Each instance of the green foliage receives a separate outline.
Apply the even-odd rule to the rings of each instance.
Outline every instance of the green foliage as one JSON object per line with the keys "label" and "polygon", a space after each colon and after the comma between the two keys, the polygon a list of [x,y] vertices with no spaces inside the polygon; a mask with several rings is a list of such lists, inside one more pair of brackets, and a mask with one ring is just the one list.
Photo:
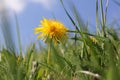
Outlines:
{"label": "green foliage", "polygon": [[[49,64],[47,63],[49,46],[43,46],[39,44],[37,44],[37,48],[35,43],[31,43],[31,45],[29,45],[23,55],[22,50],[20,38],[19,27],[18,22],[16,16],[16,26],[18,34],[19,49],[18,53],[16,52],[14,44],[9,41],[13,41],[14,40],[10,37],[11,35],[6,36],[6,34],[10,33],[11,33],[11,29],[7,28],[7,33],[6,32],[4,28],[3,30],[3,34],[6,41],[6,44],[4,48],[3,46],[0,52],[0,80],[119,80],[120,78],[120,38],[119,34],[115,28],[107,26],[106,21],[106,16],[108,5],[106,8],[104,13],[103,7],[102,0],[100,0],[100,11],[101,13],[98,13],[98,9],[99,5],[98,0],[96,0],[96,31],[93,35],[87,28],[89,26],[82,25],[80,16],[77,10],[73,4],[71,2],[71,9],[74,15],[75,16],[71,16],[65,7],[63,0],[60,0],[65,11],[68,17],[75,28],[75,31],[71,30],[67,33],[75,33],[75,36],[69,39],[66,43],[67,44],[60,44],[56,46],[51,43],[50,58],[50,62]],[[100,22],[98,16],[102,13],[102,20]],[[48,74],[46,76],[46,70],[48,70]],[[2,26],[7,26],[8,28],[8,25],[4,25]]]}

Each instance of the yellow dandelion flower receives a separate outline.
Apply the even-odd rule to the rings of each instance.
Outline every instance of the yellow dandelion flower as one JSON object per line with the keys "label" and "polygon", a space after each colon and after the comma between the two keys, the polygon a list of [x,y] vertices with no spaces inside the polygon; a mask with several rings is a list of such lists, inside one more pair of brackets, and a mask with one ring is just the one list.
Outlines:
{"label": "yellow dandelion flower", "polygon": [[40,21],[41,25],[39,27],[35,28],[35,34],[39,34],[38,38],[42,38],[43,40],[47,40],[47,38],[52,40],[55,44],[59,42],[63,42],[67,37],[67,34],[66,33],[68,30],[62,23],[56,20],[51,20],[44,18],[44,19]]}

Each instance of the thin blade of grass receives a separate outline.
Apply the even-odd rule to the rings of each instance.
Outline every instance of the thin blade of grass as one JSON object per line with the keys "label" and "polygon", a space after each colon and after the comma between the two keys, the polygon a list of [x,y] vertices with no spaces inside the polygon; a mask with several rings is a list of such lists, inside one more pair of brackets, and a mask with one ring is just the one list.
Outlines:
{"label": "thin blade of grass", "polygon": [[16,46],[15,48],[14,38],[13,38],[11,25],[9,17],[7,13],[7,11],[2,11],[4,12],[1,12],[0,16],[1,16],[0,20],[1,18],[1,24],[2,34],[4,39],[3,39],[5,42],[5,47],[10,51],[11,51],[12,54],[16,55],[15,53],[16,51],[15,50]]}
{"label": "thin blade of grass", "polygon": [[22,51],[21,40],[20,35],[19,24],[16,13],[13,15],[15,15],[16,27],[18,40],[18,44],[20,53],[21,58],[22,56]]}
{"label": "thin blade of grass", "polygon": [[68,17],[71,21],[72,23],[75,27],[78,32],[80,31],[78,27],[70,15],[66,9],[62,0],[60,0],[63,7]]}
{"label": "thin blade of grass", "polygon": [[102,28],[103,36],[106,37],[105,26],[105,16],[103,8],[103,4],[102,0],[100,0],[100,7],[102,20]]}
{"label": "thin blade of grass", "polygon": [[96,31],[99,36],[100,33],[99,26],[99,22],[98,9],[98,0],[96,0]]}

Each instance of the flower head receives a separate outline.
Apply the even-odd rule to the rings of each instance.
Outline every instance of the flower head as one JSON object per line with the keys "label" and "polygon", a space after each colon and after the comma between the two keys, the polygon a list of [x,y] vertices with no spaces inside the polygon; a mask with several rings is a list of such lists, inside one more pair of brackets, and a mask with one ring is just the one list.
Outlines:
{"label": "flower head", "polygon": [[62,23],[56,20],[49,20],[44,18],[44,19],[40,21],[41,23],[41,25],[39,27],[35,28],[35,34],[39,34],[38,38],[42,38],[44,40],[51,39],[54,43],[55,41],[55,44],[59,42],[63,42],[67,37],[67,34],[66,33],[68,30]]}
{"label": "flower head", "polygon": [[96,38],[92,36],[89,36],[90,40],[94,43],[96,44],[98,42]]}

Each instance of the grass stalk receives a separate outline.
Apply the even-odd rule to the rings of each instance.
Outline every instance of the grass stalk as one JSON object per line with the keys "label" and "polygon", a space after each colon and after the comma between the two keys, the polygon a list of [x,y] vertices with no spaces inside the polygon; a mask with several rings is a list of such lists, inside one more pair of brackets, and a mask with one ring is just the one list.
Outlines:
{"label": "grass stalk", "polygon": [[20,57],[24,57],[22,55],[22,51],[21,40],[20,36],[19,23],[17,17],[17,16],[18,15],[14,14],[15,15],[16,27],[18,40],[18,44],[20,53]]}
{"label": "grass stalk", "polygon": [[106,37],[105,26],[106,26],[105,23],[105,16],[103,8],[103,4],[102,0],[100,0],[100,7],[102,20],[102,28],[103,36]]}

